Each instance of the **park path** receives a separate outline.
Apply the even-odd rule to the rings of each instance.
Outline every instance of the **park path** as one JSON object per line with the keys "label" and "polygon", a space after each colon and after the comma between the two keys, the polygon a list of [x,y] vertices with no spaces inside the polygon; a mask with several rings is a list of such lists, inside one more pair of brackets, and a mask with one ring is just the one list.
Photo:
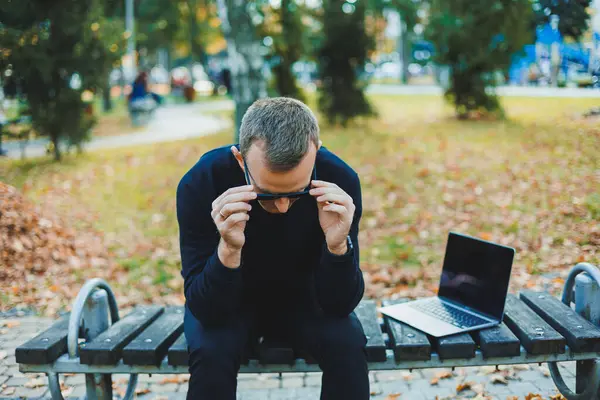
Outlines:
{"label": "park path", "polygon": [[[216,133],[230,126],[230,122],[224,119],[209,115],[211,111],[234,110],[234,103],[230,100],[220,100],[189,104],[167,105],[158,109],[154,118],[148,126],[144,129],[109,137],[100,137],[94,138],[84,146],[86,150],[106,149],[187,139]],[[501,86],[496,90],[499,95],[509,97],[548,97],[571,98],[600,98],[600,89]],[[370,84],[367,89],[367,93],[389,95],[440,95],[444,92],[440,86],[430,85]],[[44,138],[27,142],[26,157],[37,157],[44,156],[48,139]],[[7,151],[7,157],[16,159],[21,157],[21,148],[19,142],[8,142],[3,144],[2,148]]]}
{"label": "park path", "polygon": [[[167,105],[157,109],[154,118],[145,128],[137,129],[114,136],[104,137],[95,137],[89,142],[85,144],[86,151],[93,150],[115,148],[137,145],[182,140],[216,133],[231,126],[230,121],[208,114],[212,111],[233,110],[234,106],[233,101],[222,100],[218,101],[210,101],[188,104]],[[30,141],[25,148],[27,158],[44,156],[49,139],[44,138]],[[21,157],[21,148],[19,142],[7,142],[2,146],[7,152],[7,157],[17,159]]]}
{"label": "park path", "polygon": [[[493,384],[489,371],[476,368],[457,368],[449,379],[439,379],[438,384],[432,385],[431,381],[438,373],[445,372],[448,377],[450,369],[436,369],[412,371],[379,371],[370,373],[370,383],[371,399],[384,400],[393,399],[422,400],[475,398],[475,392],[468,390],[457,395],[456,386],[464,382],[472,382],[473,387],[479,386],[490,400],[504,400],[516,395],[519,400],[524,400],[529,393],[539,394],[545,400],[557,393],[555,386],[545,366],[540,367],[533,365],[517,372],[517,380],[508,380],[508,384]],[[32,399],[43,400],[50,399],[47,380],[43,374],[24,374],[19,371],[15,359],[15,348],[49,327],[53,321],[52,319],[14,313],[4,319],[0,315],[0,399]],[[288,373],[280,375],[275,373],[263,374],[240,374],[238,381],[238,399],[247,400],[313,400],[319,398],[322,373]],[[189,375],[154,375],[140,374],[138,385],[138,399],[153,400],[185,400]],[[66,400],[81,399],[85,394],[85,377],[80,374],[59,377],[64,381],[63,389]],[[570,387],[574,387],[574,363],[560,363],[562,375]],[[112,381],[116,383],[115,391],[124,390],[126,383],[126,375],[115,375]]]}

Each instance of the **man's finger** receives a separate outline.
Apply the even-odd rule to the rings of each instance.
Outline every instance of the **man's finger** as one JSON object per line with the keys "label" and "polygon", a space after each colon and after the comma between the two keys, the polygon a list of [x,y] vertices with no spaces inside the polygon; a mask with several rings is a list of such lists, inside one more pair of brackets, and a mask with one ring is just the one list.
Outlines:
{"label": "man's finger", "polygon": [[345,207],[341,205],[335,204],[331,204],[325,205],[323,208],[324,211],[327,211],[337,213],[341,215],[345,215],[348,211],[349,210]]}
{"label": "man's finger", "polygon": [[244,191],[246,192],[240,192],[231,194],[221,199],[214,207],[215,209],[219,209],[223,208],[226,204],[241,202],[247,202],[256,198],[257,194],[254,192],[250,192]]}
{"label": "man's finger", "polygon": [[243,186],[233,187],[228,189],[215,199],[212,204],[213,208],[215,208],[215,205],[219,203],[222,199],[231,194],[243,192],[249,192],[253,190],[253,185],[245,185]]}
{"label": "man's finger", "polygon": [[345,206],[349,206],[352,198],[348,197],[350,196],[333,193],[327,193],[323,195],[316,198],[319,203],[328,202],[340,204]]}
{"label": "man's finger", "polygon": [[230,215],[223,223],[221,231],[225,231],[225,232],[233,228],[234,225],[240,222],[244,221],[248,221],[250,217],[247,213],[236,213],[231,215]]}
{"label": "man's finger", "polygon": [[251,210],[252,206],[245,202],[237,202],[233,203],[226,204],[217,212],[225,219],[231,215],[235,213],[242,212],[247,212]]}
{"label": "man's finger", "polygon": [[322,186],[324,187],[313,188],[309,191],[311,195],[316,196],[322,195],[326,193],[335,193],[344,195],[348,194],[340,188],[338,187]]}
{"label": "man's finger", "polygon": [[337,184],[330,182],[319,180],[312,180],[311,183],[314,187],[335,187],[335,188],[339,187]]}

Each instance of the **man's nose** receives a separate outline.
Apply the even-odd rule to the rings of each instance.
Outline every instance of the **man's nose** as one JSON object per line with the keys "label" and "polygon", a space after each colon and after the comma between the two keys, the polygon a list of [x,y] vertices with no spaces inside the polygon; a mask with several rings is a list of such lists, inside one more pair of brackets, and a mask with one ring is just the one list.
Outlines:
{"label": "man's nose", "polygon": [[275,200],[275,205],[277,209],[280,213],[285,213],[289,210],[290,204],[290,199],[288,198],[280,198]]}

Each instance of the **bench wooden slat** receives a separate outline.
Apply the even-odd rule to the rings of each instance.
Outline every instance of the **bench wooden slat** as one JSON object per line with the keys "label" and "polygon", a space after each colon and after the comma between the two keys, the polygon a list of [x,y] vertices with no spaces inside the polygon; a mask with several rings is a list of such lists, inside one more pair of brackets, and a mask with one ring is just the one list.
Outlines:
{"label": "bench wooden slat", "polygon": [[184,333],[182,333],[176,341],[170,347],[168,351],[168,364],[174,366],[188,366],[189,361],[189,357],[187,347],[187,341]]}
{"label": "bench wooden slat", "polygon": [[548,293],[525,290],[520,293],[520,299],[525,302],[528,306],[538,314],[551,326],[563,336],[572,350],[578,352],[600,352],[600,329],[584,318],[558,299]]}
{"label": "bench wooden slat", "polygon": [[261,365],[274,364],[293,364],[295,360],[295,356],[294,351],[288,343],[266,338],[264,342],[260,343],[259,347],[259,361]]}
{"label": "bench wooden slat", "polygon": [[53,323],[50,327],[33,338],[16,348],[15,353],[16,362],[20,364],[48,364],[53,362],[63,354],[67,352],[67,338],[69,319],[69,314],[66,314],[57,321]]}
{"label": "bench wooden slat", "polygon": [[520,344],[519,340],[509,328],[502,322],[500,325],[478,331],[475,337],[482,352],[484,358],[501,357],[507,357],[518,356],[520,353]]}
{"label": "bench wooden slat", "polygon": [[[408,360],[429,360],[431,357],[431,345],[426,334],[406,324],[384,315],[384,320],[387,332],[390,338],[391,345],[397,361]],[[398,300],[384,300],[382,303],[383,306],[390,306],[408,301],[402,298]]]}
{"label": "bench wooden slat", "polygon": [[115,364],[121,359],[122,353],[122,349],[128,344],[143,330],[155,320],[163,313],[163,307],[159,306],[145,306],[137,308],[129,314],[112,325],[105,331],[89,343],[83,343],[80,347],[80,362],[83,364],[94,365]]}
{"label": "bench wooden slat", "polygon": [[183,307],[168,307],[163,314],[159,317],[134,339],[127,345],[123,348],[123,363],[130,365],[159,365],[167,353],[169,347],[183,331]]}
{"label": "bench wooden slat", "polygon": [[382,330],[379,324],[377,316],[377,310],[375,302],[371,300],[362,300],[354,310],[362,326],[367,339],[367,343],[366,348],[368,361],[373,362],[386,360],[386,348]]}
{"label": "bench wooden slat", "polygon": [[472,358],[475,356],[475,352],[477,345],[469,333],[462,333],[439,338],[432,337],[431,340],[433,345],[441,359]]}
{"label": "bench wooden slat", "polygon": [[531,354],[542,354],[565,353],[566,340],[537,314],[522,301],[512,294],[509,294],[507,298],[504,320],[505,323],[519,339],[524,348]]}

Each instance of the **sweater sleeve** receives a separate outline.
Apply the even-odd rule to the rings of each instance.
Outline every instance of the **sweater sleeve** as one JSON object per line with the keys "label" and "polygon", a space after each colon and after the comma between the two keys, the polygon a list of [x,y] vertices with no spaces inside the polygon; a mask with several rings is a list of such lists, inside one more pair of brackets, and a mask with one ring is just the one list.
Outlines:
{"label": "sweater sleeve", "polygon": [[329,252],[326,243],[324,243],[320,262],[315,273],[315,285],[317,301],[325,314],[337,316],[346,316],[352,312],[363,297],[365,287],[362,272],[359,265],[359,246],[358,239],[359,225],[362,214],[362,203],[360,183],[358,176],[354,174],[350,184],[345,189],[352,198],[356,207],[353,220],[349,233],[353,249],[342,255],[336,255]]}
{"label": "sweater sleeve", "polygon": [[187,173],[178,184],[176,199],[177,218],[179,226],[180,249],[182,266],[182,275],[184,279],[184,293],[187,305],[193,315],[205,326],[223,324],[236,310],[240,304],[242,279],[240,268],[232,269],[225,267],[219,259],[217,249],[220,237],[211,216],[212,201],[217,197],[208,173],[204,172],[194,175]]}

